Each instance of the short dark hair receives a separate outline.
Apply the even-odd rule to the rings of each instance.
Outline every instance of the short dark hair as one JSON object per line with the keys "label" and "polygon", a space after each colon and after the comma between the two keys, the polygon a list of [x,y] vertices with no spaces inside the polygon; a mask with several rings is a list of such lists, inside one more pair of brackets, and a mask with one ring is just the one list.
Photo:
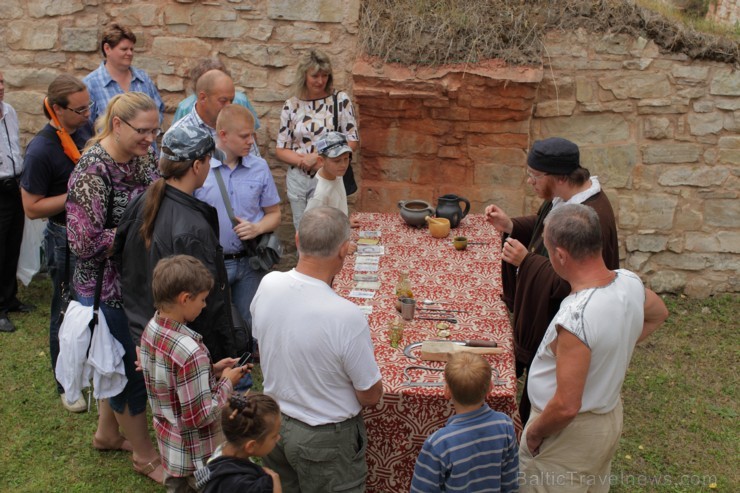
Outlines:
{"label": "short dark hair", "polygon": [[564,204],[552,210],[545,219],[545,228],[544,233],[546,240],[552,248],[561,248],[567,251],[572,258],[579,260],[601,254],[602,244],[601,226],[598,215],[593,208],[582,204]]}
{"label": "short dark hair", "polygon": [[181,293],[197,294],[211,290],[214,283],[212,275],[200,260],[188,255],[174,255],[159,260],[153,271],[152,282],[152,292],[154,305],[158,310],[174,302]]}
{"label": "short dark hair", "polygon": [[444,372],[445,379],[453,399],[458,403],[465,406],[469,406],[484,402],[490,386],[492,371],[489,363],[481,355],[465,352],[450,353]]}
{"label": "short dark hair", "polygon": [[136,36],[130,28],[121,25],[117,23],[113,23],[104,30],[101,41],[100,48],[104,58],[106,57],[104,47],[106,43],[112,48],[118,45],[123,39],[127,39],[135,44],[136,42]]}

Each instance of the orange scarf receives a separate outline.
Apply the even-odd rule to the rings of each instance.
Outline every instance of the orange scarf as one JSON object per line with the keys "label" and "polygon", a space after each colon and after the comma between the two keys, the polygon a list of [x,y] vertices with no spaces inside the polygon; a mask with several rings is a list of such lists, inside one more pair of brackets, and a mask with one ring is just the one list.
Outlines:
{"label": "orange scarf", "polygon": [[51,117],[51,119],[55,126],[56,133],[60,140],[64,152],[76,165],[79,160],[81,155],[79,150],[70,135],[66,131],[59,121],[49,102],[48,97],[44,99],[44,104],[47,111]]}

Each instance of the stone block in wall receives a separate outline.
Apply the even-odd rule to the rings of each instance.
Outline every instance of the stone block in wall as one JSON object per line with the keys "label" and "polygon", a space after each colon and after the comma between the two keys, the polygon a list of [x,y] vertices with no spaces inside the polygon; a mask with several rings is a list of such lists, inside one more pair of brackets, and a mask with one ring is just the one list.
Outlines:
{"label": "stone block in wall", "polygon": [[612,144],[607,146],[601,147],[581,146],[580,151],[580,155],[581,165],[589,169],[592,175],[598,176],[603,188],[606,185],[610,188],[624,188],[628,186],[634,168],[637,162],[637,148],[635,144],[625,145],[616,145]]}
{"label": "stone block in wall", "polygon": [[433,185],[448,189],[448,191],[443,191],[440,195],[447,193],[456,193],[463,194],[464,190],[467,190],[472,183],[472,170],[465,162],[450,160],[438,160],[416,159],[412,167],[411,174],[411,182],[415,184],[424,185]]}
{"label": "stone block in wall", "polygon": [[690,113],[688,116],[688,121],[690,129],[690,133],[697,136],[711,134],[715,134],[722,130],[724,123],[724,115],[720,112],[712,112],[710,113]]}
{"label": "stone block in wall", "polygon": [[734,133],[740,133],[740,110],[737,110],[733,112],[727,112],[724,116],[724,129]]}
{"label": "stone block in wall", "polygon": [[[242,38],[248,35],[249,31],[249,23],[246,21],[198,21],[188,30],[190,34],[202,38],[214,38],[234,40]],[[237,44],[240,46],[245,46],[240,43]]]}
{"label": "stone block in wall", "polygon": [[625,244],[628,251],[632,252],[636,251],[645,252],[660,252],[665,250],[669,239],[669,237],[665,235],[660,235],[648,233],[642,233],[638,231],[638,234],[630,235],[626,237]]}
{"label": "stone block in wall", "polygon": [[438,141],[436,137],[419,133],[409,121],[410,125],[402,129],[397,127],[381,128],[362,128],[362,151],[371,155],[380,155],[403,158],[415,155],[437,156]]}
{"label": "stone block in wall", "polygon": [[[294,20],[316,22],[331,22],[338,23],[344,20],[345,0],[305,0],[301,2],[296,2],[292,0],[271,0],[268,4],[268,18],[279,20]],[[358,19],[347,19],[349,23]]]}
{"label": "stone block in wall", "polygon": [[[18,113],[24,113],[32,115],[42,115],[43,113],[42,106],[45,95],[45,91],[15,90],[11,91],[6,88],[4,99],[7,103],[11,104]],[[19,123],[22,123],[23,118],[19,118]],[[36,127],[35,132],[42,127]]]}
{"label": "stone block in wall", "polygon": [[694,277],[687,282],[682,292],[687,296],[691,298],[705,299],[715,293],[715,288],[719,288],[718,284],[707,279],[696,277]]}
{"label": "stone block in wall", "polygon": [[706,113],[713,112],[716,107],[714,101],[704,100],[700,100],[693,103],[693,108],[694,112],[699,113]]}
{"label": "stone block in wall", "polygon": [[698,162],[702,151],[702,147],[696,144],[682,143],[673,143],[669,144],[649,144],[642,147],[642,161],[646,164],[668,164],[689,163]]}
{"label": "stone block in wall", "polygon": [[706,225],[731,228],[740,228],[740,199],[735,198],[733,199],[707,199],[704,204],[704,214]]}
{"label": "stone block in wall", "polygon": [[707,95],[707,89],[704,87],[684,87],[682,88],[677,88],[676,97],[682,99],[694,99],[703,97]]}
{"label": "stone block in wall", "polygon": [[0,18],[6,21],[22,18],[24,14],[21,4],[21,0],[5,0],[2,2],[0,2]]}
{"label": "stone block in wall", "polygon": [[462,121],[468,121],[470,117],[470,111],[468,108],[456,107],[451,107],[449,108],[431,108],[431,118],[441,120]]}
{"label": "stone block in wall", "polygon": [[640,58],[636,59],[630,59],[622,62],[622,68],[629,70],[637,70],[641,71],[649,68],[653,61],[653,58]]}
{"label": "stone block in wall", "polygon": [[637,103],[638,109],[638,114],[642,115],[647,114],[680,114],[689,112],[688,99],[676,97],[675,98],[642,99]]}
{"label": "stone block in wall", "polygon": [[276,38],[285,43],[305,43],[326,44],[331,42],[331,35],[326,29],[319,29],[318,25],[302,22],[296,22],[290,25],[280,26],[275,28]]}
{"label": "stone block in wall", "polygon": [[211,53],[211,44],[196,38],[181,38],[175,37],[161,36],[155,38],[152,45],[152,54],[168,56],[181,57],[185,55],[192,58],[208,57]]}
{"label": "stone block in wall", "polygon": [[535,116],[540,117],[569,116],[573,114],[576,105],[576,101],[558,100],[551,101],[544,101],[536,103]]}
{"label": "stone block in wall", "polygon": [[490,186],[496,186],[511,189],[521,189],[524,184],[526,174],[522,165],[507,165],[494,161],[477,161],[473,170],[473,182],[475,185]]}
{"label": "stone block in wall", "polygon": [[177,92],[184,90],[184,86],[183,79],[180,77],[171,75],[159,74],[156,78],[156,85],[160,91]]}
{"label": "stone block in wall", "polygon": [[665,186],[692,186],[701,187],[720,186],[730,174],[729,168],[719,167],[708,167],[672,166],[659,176],[658,184]]}
{"label": "stone block in wall", "polygon": [[180,59],[163,61],[163,59],[155,56],[155,53],[150,52],[147,54],[137,54],[134,60],[134,64],[136,67],[145,71],[153,78],[156,74],[162,74],[171,75],[175,74],[175,67],[184,68],[182,75],[186,76],[190,66],[183,67]]}
{"label": "stone block in wall", "polygon": [[633,228],[663,230],[671,230],[678,201],[678,197],[671,195],[654,193],[649,195],[636,195],[620,197],[618,220],[620,228]]}
{"label": "stone block in wall", "polygon": [[55,0],[28,0],[26,3],[29,16],[36,18],[51,16],[69,15],[84,10],[84,3],[80,0],[67,0],[63,1]]}
{"label": "stone block in wall", "polygon": [[580,110],[584,112],[596,112],[600,113],[609,112],[621,113],[634,112],[635,108],[634,102],[631,100],[617,100],[613,101],[601,102],[581,103]]}
{"label": "stone block in wall", "polygon": [[672,271],[660,271],[650,277],[647,283],[650,289],[658,293],[670,293],[677,294],[682,292],[686,284],[687,276],[683,273]]}
{"label": "stone block in wall", "polygon": [[174,5],[169,5],[164,9],[163,18],[164,24],[169,26],[182,24],[187,25],[192,25],[194,20],[195,6],[191,4],[172,4]]}
{"label": "stone block in wall", "polygon": [[715,72],[710,84],[710,93],[714,95],[740,96],[740,70],[724,69],[720,69]]}
{"label": "stone block in wall", "polygon": [[40,66],[50,68],[57,68],[61,70],[67,70],[67,61],[68,61],[66,53],[60,52],[41,51],[35,53],[33,62],[35,66]]}
{"label": "stone block in wall", "polygon": [[526,134],[490,133],[492,134],[483,134],[469,135],[467,138],[467,143],[471,146],[498,147],[513,147],[523,149],[527,148],[529,144],[529,136]]}
{"label": "stone block in wall", "polygon": [[671,252],[661,252],[654,255],[651,259],[651,263],[660,268],[677,269],[689,271],[698,271],[712,268],[714,264],[715,255],[701,253],[685,253],[678,254]]}
{"label": "stone block in wall", "polygon": [[492,122],[482,121],[470,121],[466,129],[467,131],[475,133],[496,133],[519,134],[529,135],[529,122],[525,121]]}
{"label": "stone block in wall", "polygon": [[61,50],[69,52],[93,52],[97,51],[99,47],[98,42],[98,32],[97,28],[85,28],[63,27],[61,31]]}
{"label": "stone block in wall", "polygon": [[740,98],[715,98],[714,101],[716,107],[720,109],[733,111],[740,110]]}
{"label": "stone block in wall", "polygon": [[269,72],[261,68],[256,68],[244,63],[235,62],[230,65],[231,72],[234,81],[237,86],[248,88],[264,88],[268,86]]}
{"label": "stone block in wall", "polygon": [[[524,149],[508,147],[477,147],[472,145],[467,147],[467,154],[476,168],[482,164],[490,164],[494,166],[507,166],[519,169],[520,179],[521,183],[524,179],[524,173],[527,155]],[[477,181],[475,183],[483,183]]]}
{"label": "stone block in wall", "polygon": [[625,55],[629,53],[633,38],[626,34],[621,34],[607,33],[593,43],[593,48],[596,53],[611,55]]}
{"label": "stone block in wall", "polygon": [[[5,83],[11,86],[27,89],[37,89],[45,92],[49,85],[61,72],[48,68],[8,68],[3,71],[5,79]],[[6,87],[6,95],[12,92]]]}
{"label": "stone block in wall", "polygon": [[625,256],[625,262],[623,266],[630,270],[637,272],[643,272],[646,264],[651,256],[650,253],[637,251],[633,251],[635,252],[631,252]]}
{"label": "stone block in wall", "polygon": [[362,210],[370,210],[374,212],[379,212],[398,213],[398,202],[414,199],[420,199],[433,203],[435,198],[439,196],[433,186],[415,186],[408,183],[395,183],[364,181],[360,183],[361,205]]}
{"label": "stone block in wall", "polygon": [[283,103],[287,99],[286,97],[287,91],[283,90],[276,90],[257,88],[252,91],[250,98],[253,102],[278,102]]}
{"label": "stone block in wall", "polygon": [[685,247],[688,251],[712,253],[712,252],[735,253],[740,253],[740,232],[726,231],[720,231],[715,234],[696,233],[686,234]]}
{"label": "stone block in wall", "polygon": [[[684,200],[677,208],[675,216],[674,230],[687,232],[699,230],[703,227],[704,221],[702,211],[702,204],[700,200],[693,199],[695,200]],[[676,249],[670,248],[674,251],[678,251]]]}
{"label": "stone block in wall", "polygon": [[659,140],[673,137],[674,133],[673,127],[669,119],[664,117],[648,117],[642,120],[643,130],[643,136],[648,139]]}
{"label": "stone block in wall", "polygon": [[551,74],[546,74],[539,86],[537,96],[538,100],[553,100],[564,99],[571,100],[575,98],[576,88],[574,78],[560,74],[554,76]]}
{"label": "stone block in wall", "polygon": [[8,45],[13,49],[18,50],[49,50],[54,48],[58,38],[58,34],[57,23],[48,21],[44,22],[34,21],[15,21],[6,26],[6,33]]}
{"label": "stone block in wall", "polygon": [[220,51],[227,56],[245,61],[256,66],[269,67],[275,67],[279,68],[288,66],[297,65],[298,61],[295,55],[292,54],[289,47],[285,46],[263,45],[247,45],[240,43],[228,43],[224,46],[222,46]]}
{"label": "stone block in wall", "polygon": [[636,57],[639,57],[648,44],[648,40],[639,35],[638,37],[633,39],[632,45],[630,47],[630,54]]}
{"label": "stone block in wall", "polygon": [[[124,25],[135,26],[158,26],[162,24],[162,18],[159,12],[159,5],[155,2],[150,2],[146,3],[142,2],[135,5],[130,5],[118,8],[110,8],[110,14],[111,18]],[[139,44],[141,39],[137,39]]]}
{"label": "stone block in wall", "polygon": [[598,83],[601,88],[612,92],[617,99],[636,98],[642,99],[647,98],[662,98],[671,95],[671,86],[667,76],[662,73],[644,73],[636,74],[628,73],[609,77],[599,78]]}
{"label": "stone block in wall", "polygon": [[576,77],[576,100],[579,102],[584,103],[595,102],[595,94],[593,84],[591,78],[583,77]]}
{"label": "stone block in wall", "polygon": [[410,182],[413,166],[415,161],[412,159],[399,158],[391,160],[380,159],[376,156],[372,156],[364,155],[362,164],[363,172],[363,180],[386,182]]}
{"label": "stone block in wall", "polygon": [[558,135],[573,141],[580,145],[587,144],[603,144],[627,140],[630,136],[630,126],[626,119],[620,116],[612,115],[576,115],[571,117],[559,117],[537,120],[533,121],[535,128],[539,127],[534,134],[543,138]]}
{"label": "stone block in wall", "polygon": [[471,108],[469,111],[469,119],[477,121],[492,121],[496,122],[519,121],[525,121],[530,119],[531,115],[531,109],[518,111],[507,109],[485,109]]}
{"label": "stone block in wall", "polygon": [[684,85],[696,85],[705,83],[708,77],[709,71],[709,67],[696,64],[694,65],[672,65],[671,73],[677,84]]}

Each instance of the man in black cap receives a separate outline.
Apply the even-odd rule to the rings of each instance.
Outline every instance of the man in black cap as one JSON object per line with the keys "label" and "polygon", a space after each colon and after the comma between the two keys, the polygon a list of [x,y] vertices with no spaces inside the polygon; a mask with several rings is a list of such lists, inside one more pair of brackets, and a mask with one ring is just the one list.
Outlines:
{"label": "man in black cap", "polygon": [[[493,204],[486,208],[487,219],[503,236],[502,270],[503,292],[502,298],[513,315],[513,324],[517,377],[521,376],[530,366],[549,323],[559,308],[561,302],[570,292],[570,285],[556,274],[550,263],[543,239],[544,219],[552,209],[567,203],[581,203],[596,209],[602,229],[602,256],[607,267],[612,270],[619,267],[619,257],[616,224],[612,208],[596,177],[591,177],[588,169],[581,167],[578,145],[563,138],[554,137],[534,142],[527,159],[527,180],[532,186],[535,192],[544,202],[536,215],[511,218],[500,208]],[[530,411],[526,382],[519,408],[522,422],[526,424]]]}

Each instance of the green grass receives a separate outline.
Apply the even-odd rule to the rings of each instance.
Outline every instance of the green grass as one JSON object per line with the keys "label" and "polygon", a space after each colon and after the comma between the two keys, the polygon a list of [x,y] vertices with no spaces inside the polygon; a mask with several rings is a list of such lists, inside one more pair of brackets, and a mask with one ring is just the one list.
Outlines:
{"label": "green grass", "polygon": [[[740,438],[738,423],[738,375],[740,348],[737,326],[740,315],[740,297],[724,296],[701,301],[672,297],[665,299],[672,314],[665,326],[636,350],[624,387],[625,425],[620,447],[613,464],[615,479],[625,481],[612,487],[613,492],[653,492],[739,491],[740,477],[737,472]],[[48,307],[51,286],[46,278],[39,276],[27,289],[21,289],[20,298],[39,306],[34,313],[10,316],[19,329],[13,334],[0,334],[0,378],[4,390],[0,404],[0,491],[35,492],[157,492],[165,490],[132,470],[129,454],[121,452],[99,453],[90,444],[96,425],[96,412],[73,415],[63,410],[54,387],[48,355]]]}

